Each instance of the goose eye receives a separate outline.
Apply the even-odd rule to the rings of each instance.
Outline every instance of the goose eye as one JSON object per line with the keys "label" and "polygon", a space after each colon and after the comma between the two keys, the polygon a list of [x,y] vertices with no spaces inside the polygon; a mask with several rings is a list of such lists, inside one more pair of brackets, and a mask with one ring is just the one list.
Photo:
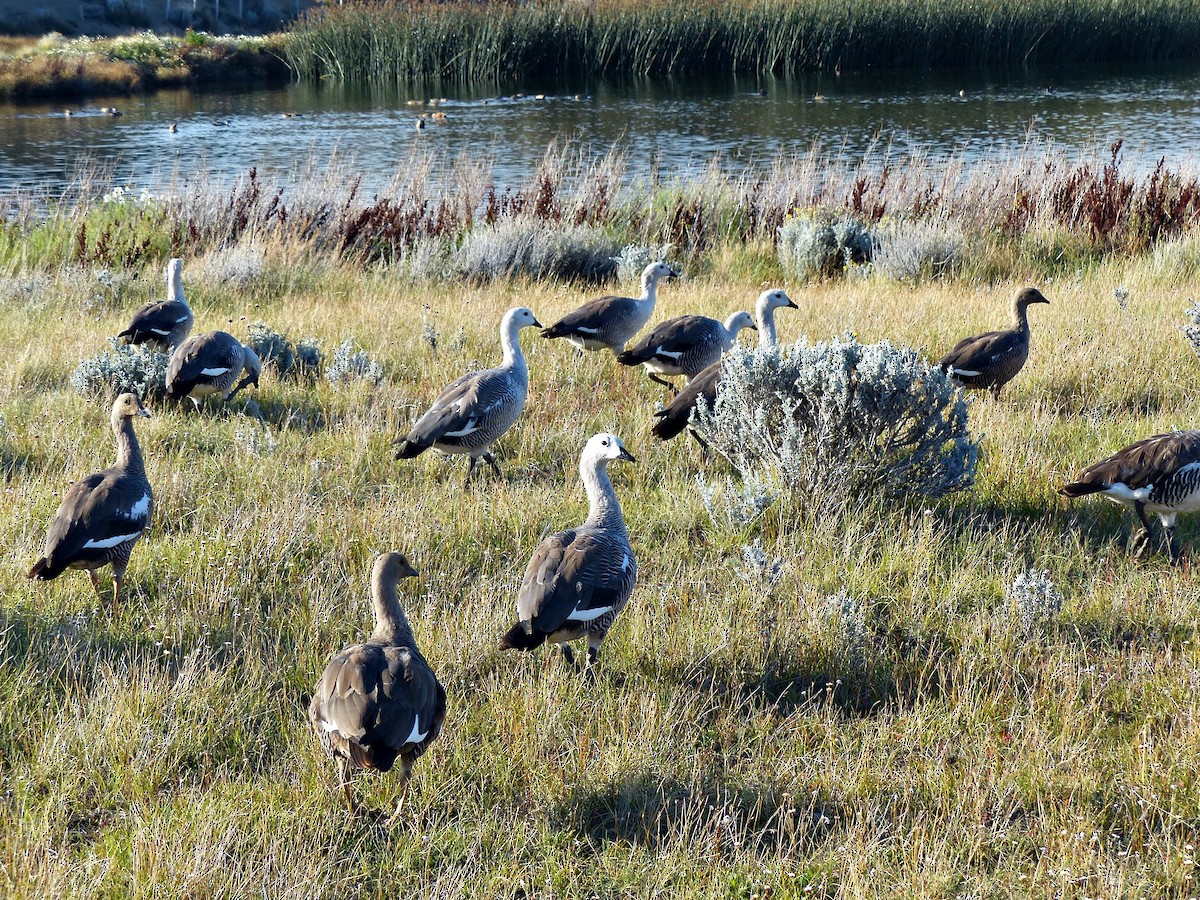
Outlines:
{"label": "goose eye", "polygon": [[602,446],[608,446],[610,442],[606,439],[602,440]]}

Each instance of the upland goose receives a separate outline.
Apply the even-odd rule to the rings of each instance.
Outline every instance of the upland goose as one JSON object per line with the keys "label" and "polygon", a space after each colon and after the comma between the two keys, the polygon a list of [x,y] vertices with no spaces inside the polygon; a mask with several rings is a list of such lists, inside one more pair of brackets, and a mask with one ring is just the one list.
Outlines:
{"label": "upland goose", "polygon": [[[203,397],[215,394],[227,402],[249,383],[258,387],[262,364],[254,351],[226,332],[210,331],[190,337],[176,348],[169,361],[166,379],[166,398],[173,400],[191,399],[198,411]],[[235,382],[244,370],[246,375],[234,386]]]}
{"label": "upland goose", "polygon": [[396,460],[412,458],[432,447],[445,453],[470,455],[465,484],[469,482],[480,458],[486,461],[499,477],[500,471],[488,448],[508,431],[523,409],[528,391],[528,370],[518,339],[519,330],[528,326],[541,327],[530,308],[520,307],[507,311],[499,326],[504,358],[498,367],[461,376],[439,394],[428,411],[419,418],[407,433],[393,441],[400,446],[395,455]]}
{"label": "upland goose", "polygon": [[675,385],[659,376],[687,376],[689,380],[721,358],[735,343],[737,334],[743,329],[756,327],[753,319],[743,310],[729,316],[724,323],[708,317],[692,315],[669,319],[656,327],[630,349],[617,356],[617,361],[624,365],[644,365],[651,379],[675,391]]}
{"label": "upland goose", "polygon": [[611,350],[615,355],[623,352],[626,345],[649,320],[655,308],[657,283],[660,278],[677,278],[679,273],[660,260],[647,266],[641,274],[641,296],[637,299],[609,295],[590,301],[543,330],[542,337],[550,339],[563,337],[581,350]]}
{"label": "upland goose", "polygon": [[184,340],[190,332],[194,321],[194,316],[183,294],[181,278],[182,268],[182,258],[173,258],[166,264],[167,300],[146,304],[135,313],[128,327],[119,333],[117,337],[132,345],[145,344],[164,352],[170,352]]}
{"label": "upland goose", "polygon": [[995,331],[962,339],[937,365],[967,388],[987,388],[998,399],[1002,387],[1020,371],[1028,357],[1030,345],[1030,332],[1026,308],[1033,303],[1050,303],[1036,288],[1024,288],[1013,301],[1013,327],[1007,330]]}
{"label": "upland goose", "polygon": [[133,416],[150,416],[135,394],[125,393],[117,397],[111,409],[110,423],[117,440],[117,459],[113,466],[74,483],[67,491],[51,523],[43,554],[27,572],[30,579],[51,580],[69,568],[86,570],[97,595],[102,596],[96,570],[110,563],[113,568],[113,606],[120,603],[121,587],[132,549],[144,532],[151,518],[153,496],[132,422]]}
{"label": "upland goose", "polygon": [[1126,447],[1104,460],[1084,470],[1077,480],[1060,488],[1059,493],[1070,498],[1100,493],[1115,502],[1133,509],[1143,527],[1133,542],[1136,553],[1144,550],[1150,543],[1150,525],[1146,512],[1157,514],[1162,525],[1165,549],[1171,562],[1177,562],[1179,557],[1173,543],[1176,515],[1200,510],[1200,431],[1192,430],[1155,435]]}
{"label": "upland goose", "polygon": [[579,469],[590,504],[589,516],[581,526],[549,536],[539,544],[526,570],[517,598],[518,622],[501,638],[500,649],[532,650],[547,641],[558,644],[567,661],[574,664],[574,655],[567,642],[587,637],[589,665],[596,663],[603,638],[627,602],[635,584],[637,568],[622,513],[606,468],[609,460],[635,460],[614,434],[598,433],[587,442],[581,455]]}
{"label": "upland goose", "polygon": [[345,798],[352,814],[356,807],[349,776],[352,768],[389,772],[399,759],[404,783],[392,821],[399,815],[408,789],[413,765],[439,735],[446,713],[446,693],[417,647],[412,632],[397,595],[398,580],[419,574],[402,553],[392,552],[379,556],[373,565],[371,588],[376,627],[366,642],[342,650],[330,660],[316,686],[309,708],[309,719],[325,752],[334,759]]}
{"label": "upland goose", "polygon": [[[704,397],[709,409],[715,404],[718,388],[723,372],[723,362],[718,360],[693,377],[669,405],[654,414],[660,420],[652,427],[652,433],[662,440],[668,440],[678,435],[687,427],[700,397]],[[798,308],[783,290],[769,289],[761,293],[756,303],[756,313],[760,349],[774,347],[778,342],[774,313],[777,308]],[[693,436],[704,447],[704,442],[692,431]]]}

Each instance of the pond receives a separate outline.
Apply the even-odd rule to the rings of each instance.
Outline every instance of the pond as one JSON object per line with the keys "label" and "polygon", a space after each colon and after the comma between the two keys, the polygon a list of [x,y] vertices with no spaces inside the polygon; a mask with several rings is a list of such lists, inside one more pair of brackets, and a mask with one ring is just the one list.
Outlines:
{"label": "pond", "polygon": [[[384,185],[413,149],[426,149],[442,160],[489,157],[499,187],[522,182],[553,141],[573,141],[585,154],[599,155],[619,145],[634,176],[654,170],[667,177],[699,171],[719,154],[722,166],[734,169],[767,164],[779,155],[804,154],[815,148],[856,159],[875,148],[904,156],[915,150],[934,160],[1012,154],[1032,138],[1072,150],[1103,148],[1121,138],[1134,165],[1150,169],[1161,155],[1174,165],[1192,164],[1200,150],[1200,61],[1191,63],[1012,71],[856,72],[787,78],[695,77],[564,86],[384,88],[362,89],[329,84],[303,84],[234,93],[179,91],[51,105],[0,105],[0,193],[64,189],[82,169],[99,168],[123,187],[150,188],[173,175],[206,171],[213,180],[229,180],[253,168],[283,175],[338,152],[349,155],[369,190]],[[101,111],[115,105],[119,117]]]}

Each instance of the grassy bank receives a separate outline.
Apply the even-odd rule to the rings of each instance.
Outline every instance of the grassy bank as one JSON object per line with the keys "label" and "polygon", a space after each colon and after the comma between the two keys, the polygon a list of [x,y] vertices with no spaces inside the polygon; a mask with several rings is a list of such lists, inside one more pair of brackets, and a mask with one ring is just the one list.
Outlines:
{"label": "grassy bank", "polygon": [[[1164,256],[1160,245],[1087,256],[1084,264],[982,276],[975,269],[915,287],[879,276],[790,281],[765,242],[728,240],[683,253],[688,278],[662,288],[656,318],[748,307],[764,282],[785,286],[801,308],[778,316],[783,340],[846,333],[942,351],[962,336],[1001,324],[1014,291],[1033,276],[1052,304],[1033,310],[1033,357],[1001,402],[975,402],[970,427],[984,442],[974,490],[926,505],[867,503],[838,518],[800,517],[783,502],[747,532],[729,533],[709,521],[694,477],[720,480],[727,469],[682,439],[663,447],[649,438],[650,414],[662,393],[639,373],[525,334],[532,383],[529,407],[497,453],[505,478],[461,490],[462,460],[393,461],[388,443],[452,376],[498,358],[496,324],[505,309],[522,303],[548,323],[598,290],[557,280],[415,281],[403,255],[356,256],[311,218],[306,241],[263,226],[199,240],[171,214],[113,199],[9,224],[1,257],[0,351],[10,361],[0,385],[4,594],[0,607],[0,881],[7,896],[564,897],[1191,896],[1200,818],[1200,638],[1193,576],[1200,526],[1185,516],[1178,534],[1190,556],[1181,568],[1127,555],[1128,517],[1102,501],[1064,505],[1053,487],[1126,441],[1200,420],[1192,378],[1199,364],[1176,327],[1200,288],[1194,252]],[[245,331],[255,319],[331,348],[351,338],[383,366],[380,384],[264,380],[227,415],[198,416],[163,406],[138,426],[157,503],[151,532],[134,552],[123,610],[105,609],[79,572],[42,585],[23,579],[66,484],[112,461],[103,400],[77,396],[68,380],[80,360],[102,351],[139,303],[162,295],[159,257],[181,249],[197,327]],[[404,547],[424,575],[403,596],[418,639],[451,696],[445,733],[417,766],[404,823],[392,829],[346,815],[302,710],[326,658],[369,628],[365,582],[373,552]],[[513,617],[515,588],[537,540],[585,514],[575,466],[583,440],[598,429],[616,430],[640,461],[613,471],[641,573],[633,600],[610,634],[594,684],[539,656],[499,656],[494,643]],[[79,217],[104,215],[112,231],[156,240],[129,260],[77,254]],[[1030,568],[1045,573],[1063,597],[1061,610],[1027,623],[1013,582]],[[371,807],[394,803],[396,780],[362,778]],[[774,582],[745,558],[755,539],[782,573]],[[242,221],[237,204],[191,223]],[[1196,247],[1194,226],[1173,238]]]}
{"label": "grassy bank", "polygon": [[928,0],[888,0],[873,4],[848,5],[831,0],[681,3],[606,0],[596,3],[394,3],[335,6],[307,14],[285,36],[289,63],[302,79],[332,77],[349,81],[446,79],[503,81],[520,77],[589,77],[720,72],[792,73],[809,70],[965,66],[1186,58],[1195,56],[1200,36],[1200,9],[1184,0],[1145,5],[1075,0],[1060,3],[990,0],[969,4],[949,4]]}
{"label": "grassy bank", "polygon": [[160,36],[151,33],[119,38],[65,38],[55,34],[36,41],[9,40],[0,52],[0,99],[20,99],[125,94],[158,88],[192,85],[244,84],[286,80],[289,72],[281,57],[282,39],[279,35],[264,38],[220,37],[190,31],[183,37]]}

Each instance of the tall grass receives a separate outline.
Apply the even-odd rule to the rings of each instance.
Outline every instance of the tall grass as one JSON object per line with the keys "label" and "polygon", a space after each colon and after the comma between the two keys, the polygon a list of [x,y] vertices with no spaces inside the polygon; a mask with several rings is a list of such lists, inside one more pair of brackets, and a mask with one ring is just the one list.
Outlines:
{"label": "tall grass", "polygon": [[1195,57],[1200,31],[1200,9],[1186,0],[1167,0],[1157,4],[1104,3],[1093,0],[946,3],[935,0],[882,0],[876,3],[846,4],[837,0],[701,2],[609,0],[594,3],[542,2],[528,3],[391,3],[329,6],[308,14],[286,34],[288,63],[301,79],[332,77],[349,81],[406,81],[427,79],[506,80],[521,77],[580,77],[727,72],[789,73],[812,69],[953,66]]}

